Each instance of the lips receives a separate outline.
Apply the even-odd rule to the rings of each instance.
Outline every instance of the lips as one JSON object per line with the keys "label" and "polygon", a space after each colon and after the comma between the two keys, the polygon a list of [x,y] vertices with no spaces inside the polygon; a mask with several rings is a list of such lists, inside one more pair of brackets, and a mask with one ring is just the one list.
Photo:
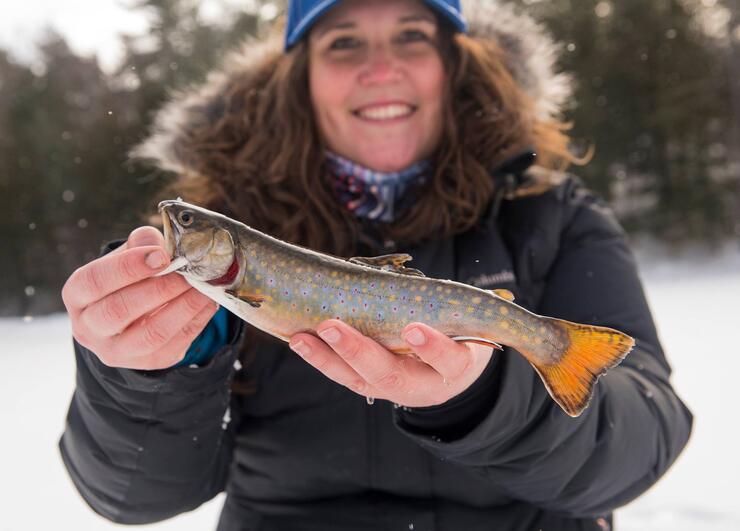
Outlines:
{"label": "lips", "polygon": [[400,102],[395,102],[391,103],[376,104],[365,106],[354,111],[353,114],[358,117],[363,119],[377,122],[395,120],[405,118],[413,114],[417,109],[415,106]]}

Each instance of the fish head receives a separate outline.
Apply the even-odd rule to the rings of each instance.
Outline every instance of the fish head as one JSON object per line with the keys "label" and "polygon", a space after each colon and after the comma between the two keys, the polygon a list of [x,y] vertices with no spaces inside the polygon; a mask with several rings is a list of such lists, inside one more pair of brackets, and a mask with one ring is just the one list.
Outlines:
{"label": "fish head", "polygon": [[235,239],[228,218],[200,207],[177,200],[170,200],[159,203],[159,211],[162,216],[166,249],[173,262],[178,261],[184,265],[177,271],[189,278],[219,285],[229,284],[235,279],[239,266],[237,259]]}

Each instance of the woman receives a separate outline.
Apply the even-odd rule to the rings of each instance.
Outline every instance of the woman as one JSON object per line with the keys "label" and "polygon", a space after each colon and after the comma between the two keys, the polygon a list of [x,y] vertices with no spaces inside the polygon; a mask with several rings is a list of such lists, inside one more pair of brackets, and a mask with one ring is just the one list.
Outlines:
{"label": "woman", "polygon": [[419,359],[399,359],[339,320],[320,324],[319,337],[297,333],[288,345],[256,332],[193,290],[177,275],[152,278],[167,265],[161,234],[152,227],[141,228],[72,275],[63,290],[76,341],[78,384],[60,445],[62,457],[77,487],[92,508],[116,523],[151,523],[194,508],[223,490],[228,492],[218,530],[434,529],[449,530],[610,529],[612,510],[639,496],[667,470],[688,440],[692,418],[669,384],[670,369],[663,355],[623,231],[600,201],[562,169],[575,161],[557,114],[569,95],[567,79],[552,73],[553,46],[537,24],[490,0],[466,5],[468,24],[455,0],[291,1],[284,42],[251,43],[204,86],[173,101],[160,113],[155,132],[136,152],[179,175],[170,192],[237,218],[277,237],[343,256],[408,252],[427,275],[513,291],[519,304],[544,315],[619,328],[638,340],[628,359],[601,379],[590,407],[576,420],[565,415],[549,398],[533,369],[519,355],[452,341],[420,322],[407,326],[402,334]]}

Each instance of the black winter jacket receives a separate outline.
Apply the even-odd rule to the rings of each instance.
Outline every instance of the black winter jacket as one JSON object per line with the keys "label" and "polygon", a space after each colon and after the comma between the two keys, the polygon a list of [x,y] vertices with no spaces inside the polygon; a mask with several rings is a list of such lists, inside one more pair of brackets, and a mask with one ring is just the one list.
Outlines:
{"label": "black winter jacket", "polygon": [[63,460],[83,497],[95,511],[118,523],[154,522],[194,508],[223,490],[228,492],[218,531],[389,530],[408,531],[570,530],[609,529],[612,510],[639,496],[666,471],[687,442],[693,419],[669,383],[670,368],[663,353],[624,233],[606,207],[572,178],[544,195],[502,202],[499,216],[493,208],[477,227],[464,234],[402,250],[415,256],[412,265],[432,277],[453,279],[486,288],[507,288],[516,294],[518,304],[543,315],[617,328],[637,338],[636,347],[623,363],[600,380],[590,407],[578,418],[568,418],[549,397],[537,374],[521,355],[508,349],[495,356],[481,378],[462,394],[440,406],[407,410],[380,400],[370,407],[363,398],[324,377],[276,339],[261,339],[256,360],[243,369],[258,382],[257,394],[246,396],[229,394],[245,325],[233,318],[231,342],[203,367],[147,372],[109,368],[77,343],[77,385],[60,445]]}

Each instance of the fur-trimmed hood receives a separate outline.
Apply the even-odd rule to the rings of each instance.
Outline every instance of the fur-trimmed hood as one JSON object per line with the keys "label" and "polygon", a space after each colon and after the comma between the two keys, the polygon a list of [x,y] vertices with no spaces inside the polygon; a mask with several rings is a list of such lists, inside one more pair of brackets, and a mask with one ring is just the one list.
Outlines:
{"label": "fur-trimmed hood", "polygon": [[[561,45],[554,42],[545,27],[517,8],[500,0],[463,0],[463,8],[472,36],[481,35],[494,38],[506,53],[508,66],[515,78],[535,103],[537,118],[558,118],[573,93],[572,81],[569,75],[558,71],[556,64]],[[220,117],[212,110],[222,107],[217,104],[228,88],[243,79],[249,79],[251,73],[269,56],[283,52],[283,37],[277,34],[260,41],[251,39],[227,56],[221,67],[214,69],[202,85],[174,93],[167,104],[157,113],[149,136],[131,151],[132,158],[147,160],[163,170],[182,174],[189,172],[188,162],[179,154],[188,152],[187,139],[189,129],[216,121]]]}

